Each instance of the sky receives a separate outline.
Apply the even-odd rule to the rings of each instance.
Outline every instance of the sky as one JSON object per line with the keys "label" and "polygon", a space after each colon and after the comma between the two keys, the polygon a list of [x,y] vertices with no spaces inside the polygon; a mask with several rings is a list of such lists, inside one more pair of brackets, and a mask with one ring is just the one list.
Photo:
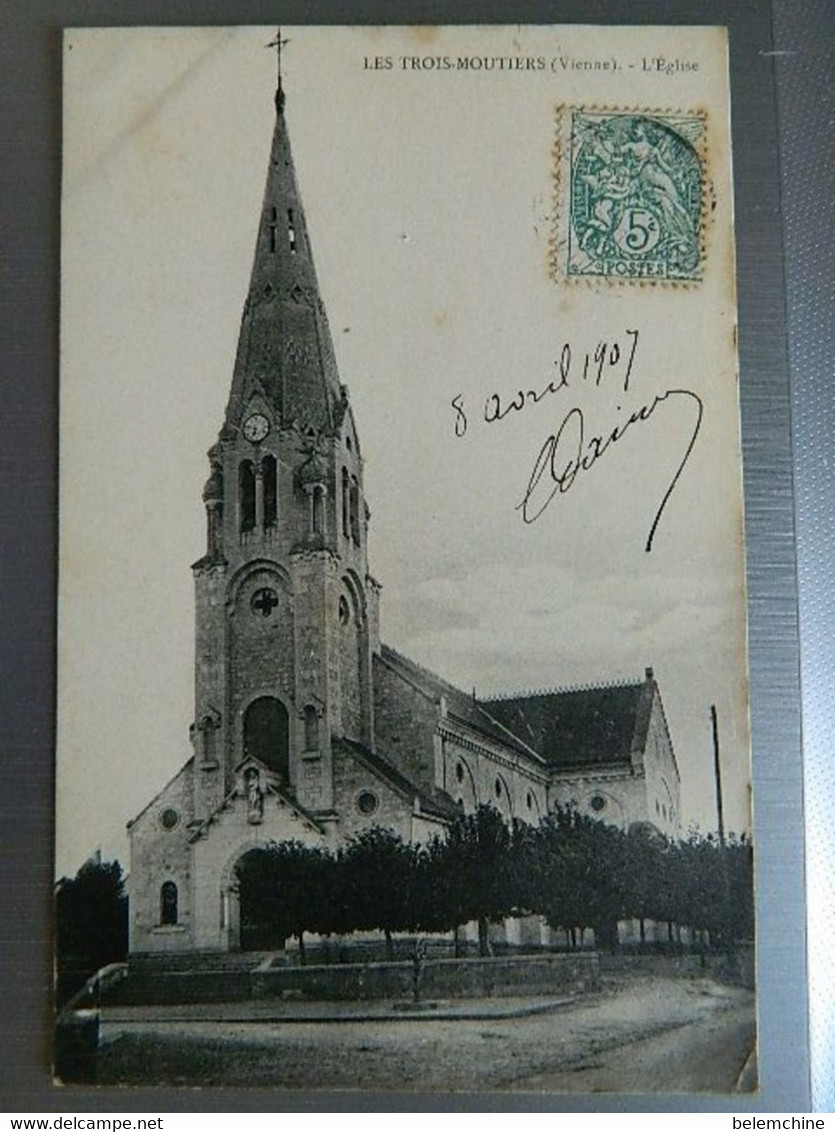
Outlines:
{"label": "sky", "polygon": [[[284,64],[288,127],[322,294],[359,431],[371,517],[368,561],[382,587],[381,626],[384,641],[479,696],[643,677],[654,667],[682,779],[682,821],[709,830],[716,826],[710,705],[718,707],[727,828],[750,829],[742,522],[736,397],[731,196],[724,50],[715,30],[689,36],[691,70],[653,71],[653,60],[675,51],[664,29],[468,28],[453,29],[289,29]],[[206,454],[222,423],[252,259],[274,116],[273,28],[70,30],[65,45],[65,113],[62,218],[61,423],[57,873],[71,873],[95,849],[128,865],[125,826],[190,756],[188,729],[193,713],[193,588],[189,566],[204,553]],[[558,106],[706,109],[710,213],[705,219],[704,280],[692,288],[564,280],[565,146],[560,157]],[[610,430],[632,411],[656,407],[528,524],[519,509],[539,451],[573,409],[583,412],[588,432]],[[483,409],[495,393],[506,406],[520,388],[543,390],[558,377],[566,343],[572,356],[566,386],[492,423]],[[700,431],[646,553],[647,533],[694,428],[694,393],[704,405]],[[444,69],[439,59],[543,58],[545,67]],[[581,360],[604,342],[608,361],[599,385],[581,381]],[[635,349],[629,390],[622,390],[623,358]]]}

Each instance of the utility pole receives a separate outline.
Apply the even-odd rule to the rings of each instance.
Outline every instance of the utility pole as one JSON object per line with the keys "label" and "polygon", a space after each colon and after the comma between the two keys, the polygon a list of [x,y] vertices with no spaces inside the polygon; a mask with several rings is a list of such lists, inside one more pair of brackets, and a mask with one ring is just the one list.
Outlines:
{"label": "utility pole", "polygon": [[729,957],[735,949],[730,927],[730,910],[731,896],[727,857],[725,853],[725,839],[720,754],[718,732],[717,712],[715,705],[711,705],[711,715],[714,751],[714,762],[718,831],[720,850],[720,866],[722,874],[722,913],[721,946]]}
{"label": "utility pole", "polygon": [[723,806],[721,772],[718,732],[717,713],[715,705],[711,705],[711,714],[714,754],[714,765],[719,842],[721,846],[725,847],[725,838],[723,812]]}

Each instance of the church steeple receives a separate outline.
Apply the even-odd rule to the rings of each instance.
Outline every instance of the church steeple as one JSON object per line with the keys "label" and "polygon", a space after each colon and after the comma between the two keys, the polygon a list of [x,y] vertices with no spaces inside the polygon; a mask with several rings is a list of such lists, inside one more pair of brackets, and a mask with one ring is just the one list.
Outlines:
{"label": "church steeple", "polygon": [[329,434],[341,424],[345,409],[345,398],[339,380],[327,316],[321,301],[301,195],[298,188],[285,115],[285,98],[280,76],[275,98],[276,114],[267,177],[257,236],[250,285],[243,313],[232,386],[224,428],[226,436],[236,434],[253,397],[262,396],[275,416],[274,427],[298,424],[302,429]]}
{"label": "church steeple", "polygon": [[330,814],[334,798],[332,737],[337,736],[373,747],[372,651],[377,645],[377,586],[367,571],[368,518],[359,440],[345,389],[340,383],[325,311],[319,292],[302,201],[292,160],[282,87],[278,86],[274,129],[249,289],[245,303],[229,400],[219,439],[209,452],[210,474],[202,495],[207,517],[207,552],[194,566],[196,609],[195,715],[192,735],[195,751],[194,814],[201,821],[216,810],[235,787],[241,766],[253,759],[274,785],[320,816]]}

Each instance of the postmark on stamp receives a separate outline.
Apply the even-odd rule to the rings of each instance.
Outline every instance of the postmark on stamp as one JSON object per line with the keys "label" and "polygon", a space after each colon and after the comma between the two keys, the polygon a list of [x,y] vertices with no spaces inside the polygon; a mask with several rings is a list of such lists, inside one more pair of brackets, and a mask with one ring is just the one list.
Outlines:
{"label": "postmark on stamp", "polygon": [[563,238],[559,241],[556,266],[568,277],[602,277],[618,280],[699,282],[703,271],[702,213],[706,190],[703,153],[705,121],[702,115],[573,109],[567,113],[569,132],[561,166],[558,209],[563,219]]}

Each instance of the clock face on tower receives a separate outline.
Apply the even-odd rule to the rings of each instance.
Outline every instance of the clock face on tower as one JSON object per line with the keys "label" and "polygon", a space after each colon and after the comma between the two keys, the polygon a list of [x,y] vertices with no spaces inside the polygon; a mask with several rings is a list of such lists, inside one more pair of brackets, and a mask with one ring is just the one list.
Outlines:
{"label": "clock face on tower", "polygon": [[243,431],[245,438],[251,442],[256,443],[262,441],[268,434],[270,430],[270,424],[267,418],[263,414],[255,413],[248,418],[244,424]]}

